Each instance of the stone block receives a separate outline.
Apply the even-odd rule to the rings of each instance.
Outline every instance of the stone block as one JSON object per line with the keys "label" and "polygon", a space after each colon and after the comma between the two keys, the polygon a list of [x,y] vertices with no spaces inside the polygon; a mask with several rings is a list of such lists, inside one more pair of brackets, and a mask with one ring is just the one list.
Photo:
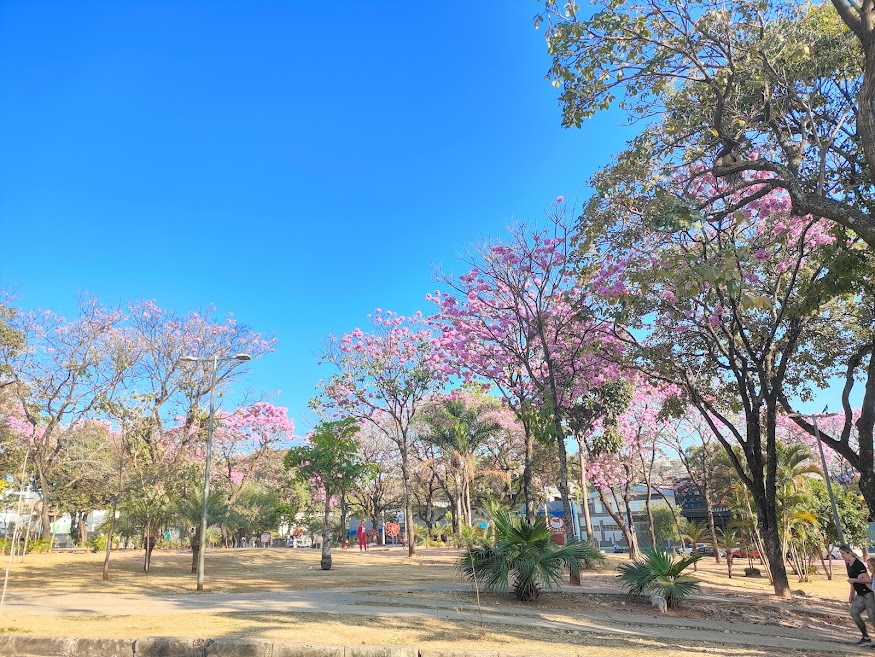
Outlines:
{"label": "stone block", "polygon": [[0,634],[0,655],[14,655],[14,643],[15,635],[10,635]]}
{"label": "stone block", "polygon": [[499,657],[498,651],[487,651],[483,650],[471,651],[447,649],[443,648],[424,647],[419,650],[419,657]]}
{"label": "stone block", "polygon": [[41,657],[76,657],[76,653],[72,652],[76,641],[73,639],[65,638],[30,636],[18,635],[10,638],[12,638],[12,652],[7,653],[11,655],[20,655],[24,654],[33,655],[37,655]]}
{"label": "stone block", "polygon": [[218,639],[212,641],[206,648],[205,653],[206,657],[272,657],[272,653],[273,643],[265,641],[237,640],[222,639]]}
{"label": "stone block", "polygon": [[202,639],[191,639],[160,637],[137,639],[134,643],[133,657],[204,657],[206,648],[210,641]]}
{"label": "stone block", "polygon": [[133,657],[134,653],[134,640],[130,639],[126,639],[81,638],[79,639],[73,639],[74,645],[72,646],[71,657]]}
{"label": "stone block", "polygon": [[302,644],[275,642],[272,648],[271,657],[344,657],[344,648],[339,646]]}
{"label": "stone block", "polygon": [[419,651],[416,647],[410,646],[347,646],[344,651],[344,657],[419,657]]}

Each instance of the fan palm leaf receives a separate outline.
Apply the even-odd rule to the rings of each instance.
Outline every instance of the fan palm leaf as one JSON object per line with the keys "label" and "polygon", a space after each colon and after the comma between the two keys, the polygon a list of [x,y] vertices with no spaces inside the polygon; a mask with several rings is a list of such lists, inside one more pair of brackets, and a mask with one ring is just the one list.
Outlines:
{"label": "fan palm leaf", "polygon": [[495,543],[470,548],[460,558],[457,567],[461,574],[488,590],[504,592],[512,589],[518,600],[529,601],[535,599],[541,592],[561,583],[565,570],[571,567],[575,568],[590,567],[603,560],[602,555],[588,542],[574,540],[563,546],[556,545],[552,539],[552,533],[544,519],[538,519],[531,525],[523,518],[505,511],[499,511],[494,515]]}

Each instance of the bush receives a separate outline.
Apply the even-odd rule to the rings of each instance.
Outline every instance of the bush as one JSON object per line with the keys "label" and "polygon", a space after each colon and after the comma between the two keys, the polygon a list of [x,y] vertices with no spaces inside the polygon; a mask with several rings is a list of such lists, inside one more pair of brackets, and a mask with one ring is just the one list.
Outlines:
{"label": "bush", "polygon": [[704,555],[698,554],[676,557],[668,551],[649,549],[643,552],[643,557],[632,562],[621,564],[619,568],[622,586],[632,595],[645,595],[658,594],[664,597],[669,608],[674,608],[699,588],[699,580],[695,577],[681,573]]}
{"label": "bush", "polygon": [[92,536],[88,541],[88,545],[93,553],[105,551],[107,542],[107,538],[104,534],[100,536]]}
{"label": "bush", "polygon": [[[40,538],[29,541],[27,545],[27,553],[48,553],[51,546],[49,538]],[[0,550],[4,554],[8,555],[10,551],[11,541],[8,537],[0,540]],[[24,547],[24,541],[23,538],[18,541],[18,547],[15,553],[20,554]]]}
{"label": "bush", "polygon": [[744,569],[745,577],[761,577],[761,572],[758,568],[749,567]]}
{"label": "bush", "polygon": [[478,584],[482,583],[487,590],[504,591],[512,589],[515,596],[522,601],[531,601],[538,597],[542,589],[549,590],[552,584],[559,584],[564,578],[564,571],[569,568],[591,567],[605,559],[590,542],[574,540],[561,547],[552,541],[552,533],[542,517],[530,525],[524,518],[501,510],[494,517],[495,543],[469,547],[457,562],[457,568],[462,575]]}

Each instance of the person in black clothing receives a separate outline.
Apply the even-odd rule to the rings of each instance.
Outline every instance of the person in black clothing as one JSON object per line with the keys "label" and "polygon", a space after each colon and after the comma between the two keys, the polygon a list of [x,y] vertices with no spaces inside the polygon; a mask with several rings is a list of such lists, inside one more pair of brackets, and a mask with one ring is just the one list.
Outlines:
{"label": "person in black clothing", "polygon": [[871,579],[865,566],[848,545],[842,544],[839,548],[840,554],[845,562],[848,576],[848,581],[851,586],[849,597],[851,605],[851,616],[863,635],[856,645],[871,645],[871,639],[862,616],[863,610],[867,612],[870,621],[875,627],[875,594],[869,586]]}

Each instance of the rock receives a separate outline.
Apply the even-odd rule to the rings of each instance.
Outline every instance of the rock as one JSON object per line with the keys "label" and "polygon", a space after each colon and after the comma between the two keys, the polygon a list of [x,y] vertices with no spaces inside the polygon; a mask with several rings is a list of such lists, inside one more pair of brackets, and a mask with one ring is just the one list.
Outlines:
{"label": "rock", "polygon": [[271,657],[273,644],[269,642],[245,640],[216,639],[212,641],[206,648],[205,653],[206,657]]}
{"label": "rock", "polygon": [[344,657],[344,648],[339,646],[325,646],[305,644],[297,644],[281,643],[277,642],[272,645],[272,651],[269,657]]}
{"label": "rock", "polygon": [[203,657],[205,650],[212,641],[201,639],[185,639],[161,637],[138,639],[134,642],[134,649],[133,656],[138,657]]}

